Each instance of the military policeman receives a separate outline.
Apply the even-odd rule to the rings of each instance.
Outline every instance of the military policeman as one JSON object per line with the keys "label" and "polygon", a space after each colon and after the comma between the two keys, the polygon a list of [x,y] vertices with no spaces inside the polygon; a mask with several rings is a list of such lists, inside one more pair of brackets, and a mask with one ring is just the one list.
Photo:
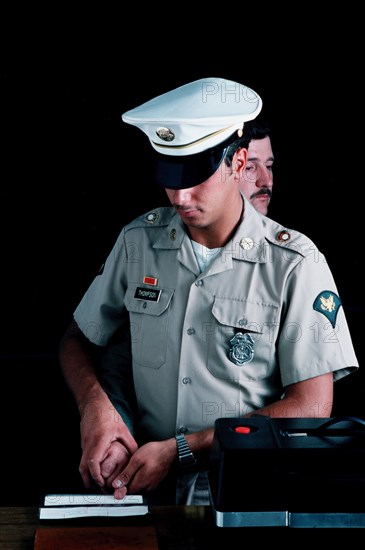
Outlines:
{"label": "military policeman", "polygon": [[[221,78],[203,78],[163,94],[122,115],[124,121],[141,129],[149,139],[154,154],[154,180],[165,189],[172,206],[152,209],[123,228],[108,258],[74,312],[74,319],[62,339],[60,357],[63,372],[80,410],[82,447],[80,470],[86,487],[95,482],[121,499],[127,492],[154,494],[177,466],[176,503],[209,504],[206,462],[212,442],[215,419],[260,414],[275,417],[330,417],[333,398],[333,382],[359,368],[338,290],[324,256],[310,239],[257,213],[240,191],[240,182],[247,160],[247,150],[241,146],[245,122],[255,118],[263,106],[259,95],[247,86]],[[120,350],[97,378],[98,351],[112,343]],[[135,399],[135,412],[128,402]]]}

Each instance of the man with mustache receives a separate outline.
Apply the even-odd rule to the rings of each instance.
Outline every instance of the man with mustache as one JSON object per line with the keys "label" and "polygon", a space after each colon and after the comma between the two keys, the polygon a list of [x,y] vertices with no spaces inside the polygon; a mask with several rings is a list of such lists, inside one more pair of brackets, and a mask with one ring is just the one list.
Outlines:
{"label": "man with mustache", "polygon": [[269,204],[272,196],[273,180],[273,171],[274,155],[272,149],[271,139],[269,133],[269,129],[264,123],[260,123],[255,119],[245,124],[243,137],[244,145],[248,151],[246,167],[242,175],[240,186],[241,190],[258,212],[267,215]]}

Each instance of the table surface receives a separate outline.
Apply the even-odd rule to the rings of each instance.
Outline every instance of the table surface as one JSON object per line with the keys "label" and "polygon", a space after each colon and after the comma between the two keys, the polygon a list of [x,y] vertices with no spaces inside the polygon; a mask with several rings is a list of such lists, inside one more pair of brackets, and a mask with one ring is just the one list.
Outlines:
{"label": "table surface", "polygon": [[[352,535],[357,536],[359,531],[351,529],[313,529],[266,528],[238,527],[228,528],[217,527],[215,523],[212,508],[203,506],[151,506],[149,516],[141,516],[117,518],[90,518],[86,520],[74,520],[46,522],[40,522],[38,518],[38,507],[0,507],[0,550],[33,550],[36,530],[41,529],[63,528],[67,529],[71,526],[129,526],[136,529],[142,525],[153,525],[156,531],[159,550],[210,550],[214,547],[220,546],[224,549],[242,548],[248,544],[252,544],[259,547],[264,544],[280,544],[281,550],[287,548],[292,550],[293,544],[309,544],[311,548],[316,539],[322,540],[329,544],[333,541],[337,544],[348,544],[348,537]],[[121,541],[121,549],[125,547]]]}

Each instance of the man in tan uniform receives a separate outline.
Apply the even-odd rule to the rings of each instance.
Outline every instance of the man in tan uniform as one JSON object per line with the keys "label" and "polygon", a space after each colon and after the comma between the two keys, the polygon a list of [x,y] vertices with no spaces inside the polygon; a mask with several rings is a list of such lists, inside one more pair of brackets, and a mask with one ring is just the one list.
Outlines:
{"label": "man in tan uniform", "polygon": [[[80,410],[82,449],[80,471],[87,488],[94,483],[122,498],[128,492],[153,494],[177,468],[176,503],[209,504],[206,468],[217,418],[260,414],[275,417],[327,417],[332,414],[333,382],[356,370],[358,365],[338,291],[325,259],[314,243],[301,233],[284,227],[258,213],[240,191],[240,181],[247,162],[247,151],[240,141],[245,122],[256,117],[261,108],[261,99],[254,91],[240,84],[215,77],[196,81],[166,93],[124,114],[123,120],[138,127],[147,134],[155,155],[154,162],[156,183],[164,187],[172,206],[152,209],[123,228],[111,253],[74,312],[74,319],[62,340],[60,358],[63,372]],[[116,341],[119,348],[119,357],[97,376],[99,351]],[[129,402],[128,384],[133,380],[135,395],[135,410]]]}

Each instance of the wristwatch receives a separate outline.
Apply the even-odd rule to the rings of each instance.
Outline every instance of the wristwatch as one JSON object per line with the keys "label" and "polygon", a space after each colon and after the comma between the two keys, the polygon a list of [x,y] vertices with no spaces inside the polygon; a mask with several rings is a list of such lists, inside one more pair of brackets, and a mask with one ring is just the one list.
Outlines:
{"label": "wristwatch", "polygon": [[184,469],[196,465],[197,461],[188,444],[183,433],[175,436],[176,441],[177,445],[178,455],[178,459],[179,467]]}

